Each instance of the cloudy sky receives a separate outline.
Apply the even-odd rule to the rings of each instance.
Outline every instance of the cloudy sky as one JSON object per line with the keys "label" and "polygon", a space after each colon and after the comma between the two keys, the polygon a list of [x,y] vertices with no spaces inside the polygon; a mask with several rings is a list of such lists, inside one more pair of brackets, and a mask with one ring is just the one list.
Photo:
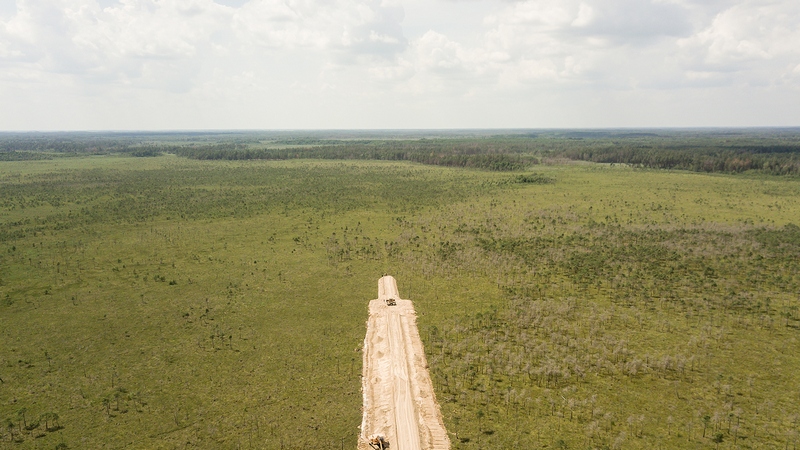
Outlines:
{"label": "cloudy sky", "polygon": [[0,130],[415,128],[654,127],[689,126],[800,126],[800,2],[796,0],[291,0],[0,0]]}

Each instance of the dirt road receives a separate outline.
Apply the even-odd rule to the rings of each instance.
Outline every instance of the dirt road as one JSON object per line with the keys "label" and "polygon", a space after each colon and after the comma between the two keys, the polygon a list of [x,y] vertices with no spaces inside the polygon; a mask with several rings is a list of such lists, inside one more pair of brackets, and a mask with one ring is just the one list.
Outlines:
{"label": "dirt road", "polygon": [[[416,324],[416,315],[411,301],[400,299],[395,279],[389,275],[379,279],[378,299],[370,301],[366,336],[364,344],[364,365],[362,383],[364,407],[358,450],[370,450],[367,439],[373,435],[383,435],[389,442],[392,450],[445,450],[451,447],[434,394],[421,341]],[[396,301],[396,306],[387,306],[388,298]]]}

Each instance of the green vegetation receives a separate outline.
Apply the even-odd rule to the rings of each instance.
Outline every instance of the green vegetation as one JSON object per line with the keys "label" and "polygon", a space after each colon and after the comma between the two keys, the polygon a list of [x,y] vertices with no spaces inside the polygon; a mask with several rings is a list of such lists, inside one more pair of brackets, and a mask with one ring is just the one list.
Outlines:
{"label": "green vegetation", "polygon": [[125,154],[135,156],[157,156],[163,153],[172,153],[192,159],[209,160],[270,160],[315,159],[407,161],[432,165],[504,171],[522,170],[529,165],[566,159],[606,163],[620,163],[638,167],[731,173],[753,172],[797,176],[800,172],[800,130],[793,128],[757,129],[722,129],[584,130],[510,130],[503,135],[491,130],[463,131],[373,131],[280,132],[93,133],[0,133],[0,161],[59,157],[83,154]]}
{"label": "green vegetation", "polygon": [[[790,221],[798,218],[798,182],[590,168],[559,169],[557,182],[447,211],[430,222],[455,226],[440,257],[445,266],[496,283],[478,288],[465,278],[453,285],[453,314],[425,306],[429,360],[449,429],[458,433],[459,448],[532,448],[541,446],[575,448],[701,448],[723,443],[733,448],[794,445],[798,424],[798,373],[800,233]],[[475,299],[467,307],[461,305],[464,296]],[[434,293],[417,288],[422,299]],[[430,281],[446,277],[443,272]]]}
{"label": "green vegetation", "polygon": [[755,171],[776,175],[800,175],[800,142],[797,130],[768,130],[732,131],[726,130],[676,133],[659,133],[605,134],[563,147],[562,156],[570,159],[606,163],[621,163],[650,168],[689,170],[699,172],[713,172],[736,173]]}
{"label": "green vegetation", "polygon": [[800,179],[753,172],[735,175],[658,171],[619,165],[569,163],[519,143],[601,140],[609,137],[551,135],[495,137],[424,136],[452,154],[473,141],[475,155],[502,154],[535,167],[510,173],[417,165],[398,158],[330,159],[278,161],[180,158],[179,149],[224,144],[269,148],[337,149],[343,158],[361,146],[396,148],[400,144],[341,133],[333,138],[311,135],[298,142],[278,134],[267,146],[260,135],[201,136],[189,135],[92,137],[92,150],[71,151],[87,138],[46,136],[13,151],[48,156],[44,159],[0,162],[0,442],[12,448],[306,448],[355,448],[361,411],[360,376],[367,301],[375,297],[379,276],[393,273],[403,296],[414,300],[435,386],[454,448],[794,448],[800,429],[800,300]]}

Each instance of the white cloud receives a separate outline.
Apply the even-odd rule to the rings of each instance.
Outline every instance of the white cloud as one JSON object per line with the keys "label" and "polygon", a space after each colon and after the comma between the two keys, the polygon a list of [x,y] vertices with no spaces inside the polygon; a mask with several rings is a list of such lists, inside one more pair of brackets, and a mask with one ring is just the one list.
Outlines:
{"label": "white cloud", "polygon": [[595,10],[589,5],[585,3],[581,2],[579,6],[577,17],[571,22],[571,26],[576,27],[584,27],[590,25],[596,18]]}
{"label": "white cloud", "polygon": [[700,86],[731,86],[740,89],[771,86],[775,89],[787,89],[791,92],[797,92],[797,80],[791,73],[800,58],[800,29],[797,25],[800,21],[800,3],[785,1],[746,1],[731,6],[717,13],[694,35],[678,41],[676,46],[682,66],[686,71],[686,82],[693,86],[698,79],[698,74],[702,74]]}
{"label": "white cloud", "polygon": [[800,4],[793,2],[746,2],[732,7],[718,14],[708,26],[700,32],[680,43],[688,51],[699,51],[705,64],[722,67],[738,65],[743,62],[770,60],[787,56],[796,58],[800,53]]}
{"label": "white cloud", "polygon": [[[161,96],[165,121],[180,117],[185,128],[195,116],[200,124],[247,122],[247,127],[292,126],[357,126],[387,116],[380,126],[409,125],[426,117],[437,120],[439,109],[455,118],[473,114],[517,126],[520,115],[489,115],[494,106],[504,111],[527,111],[523,102],[549,100],[553,114],[538,116],[541,120],[576,118],[568,109],[582,107],[581,98],[614,104],[613,97],[648,98],[664,111],[680,111],[680,99],[697,98],[697,92],[751,89],[745,98],[794,98],[800,90],[800,3],[790,0],[183,0],[12,0],[14,7],[0,7],[0,103],[33,112],[27,115],[0,112],[0,124],[44,121],[34,105],[53,105],[54,110],[71,111],[76,103],[92,104],[70,118],[90,129],[94,120],[109,124],[115,117],[109,112],[126,105],[124,128],[132,116],[155,120],[147,106]],[[783,114],[800,122],[800,110]],[[674,121],[688,121],[685,113],[674,113]],[[415,126],[459,125],[455,122]]]}
{"label": "white cloud", "polygon": [[429,31],[415,42],[414,48],[419,69],[426,70],[447,72],[462,69],[465,62],[466,56],[460,45],[450,40],[445,36],[434,31]]}
{"label": "white cloud", "polygon": [[[414,41],[397,64],[405,67],[402,73],[427,73],[458,82],[472,76],[472,83],[462,83],[465,94],[479,84],[502,90],[541,87],[550,83],[553,88],[637,89],[646,87],[662,89],[739,85],[744,82],[763,84],[783,79],[793,71],[800,52],[800,6],[787,1],[733,3],[724,1],[702,2],[687,0],[664,1],[618,0],[527,0],[502,4],[483,20],[482,38],[477,45],[466,46],[432,30]],[[452,89],[453,83],[437,83]],[[739,76],[730,76],[729,72],[738,72]]]}
{"label": "white cloud", "polygon": [[234,20],[234,28],[240,40],[260,46],[282,50],[302,48],[351,52],[358,54],[393,54],[403,49],[406,41],[401,29],[402,9],[373,0],[340,0],[331,2],[307,0],[252,0],[237,11]]}
{"label": "white cloud", "polygon": [[[186,80],[192,80],[191,68],[197,66],[197,56],[207,54],[212,33],[225,27],[228,15],[225,8],[209,0],[127,0],[105,7],[94,1],[62,0],[41,1],[31,0],[17,0],[18,14],[3,25],[8,49],[0,53],[0,64],[44,74],[70,74],[89,88],[98,83],[133,83],[149,88],[186,90]],[[1,71],[0,79],[9,73]]]}
{"label": "white cloud", "polygon": [[238,8],[227,7],[211,0],[122,0],[101,5],[95,0],[18,0],[16,14],[0,25],[0,64],[8,65],[15,60],[33,64],[36,68],[57,73],[69,73],[96,83],[104,80],[134,82],[138,78],[148,87],[158,78],[192,77],[195,70],[216,53],[249,52],[267,49],[285,52],[299,50],[336,51],[358,55],[391,55],[404,48],[406,41],[399,24],[402,17],[402,9],[375,1],[252,0]]}

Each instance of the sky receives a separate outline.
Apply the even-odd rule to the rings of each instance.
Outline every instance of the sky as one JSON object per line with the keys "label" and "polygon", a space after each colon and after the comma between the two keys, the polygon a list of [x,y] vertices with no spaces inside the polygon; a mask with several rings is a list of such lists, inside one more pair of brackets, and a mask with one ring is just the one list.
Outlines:
{"label": "sky", "polygon": [[0,0],[0,131],[41,130],[364,129],[688,127],[800,126],[800,2],[793,0],[326,0]]}

